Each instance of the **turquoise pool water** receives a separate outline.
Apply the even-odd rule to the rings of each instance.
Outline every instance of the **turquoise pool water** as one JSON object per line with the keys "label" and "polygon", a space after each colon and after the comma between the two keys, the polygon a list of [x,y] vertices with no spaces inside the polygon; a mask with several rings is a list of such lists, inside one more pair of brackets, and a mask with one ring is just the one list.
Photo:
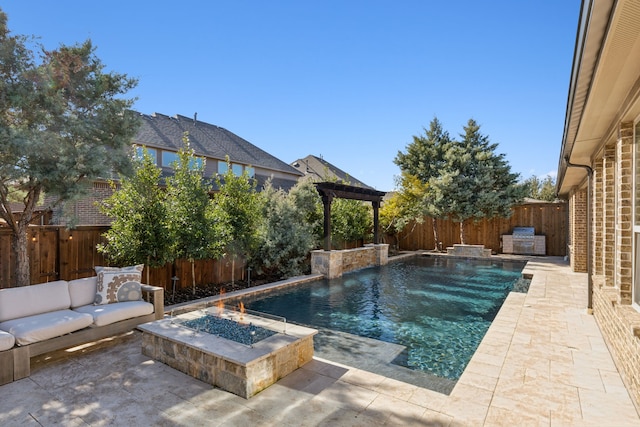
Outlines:
{"label": "turquoise pool water", "polygon": [[288,321],[317,328],[344,332],[400,345],[407,347],[396,359],[396,363],[411,369],[454,380],[458,379],[481,341],[508,294],[519,281],[525,262],[515,261],[484,261],[424,256],[391,263],[385,266],[369,268],[346,274],[342,278],[312,282],[244,301],[246,308],[285,317]]}

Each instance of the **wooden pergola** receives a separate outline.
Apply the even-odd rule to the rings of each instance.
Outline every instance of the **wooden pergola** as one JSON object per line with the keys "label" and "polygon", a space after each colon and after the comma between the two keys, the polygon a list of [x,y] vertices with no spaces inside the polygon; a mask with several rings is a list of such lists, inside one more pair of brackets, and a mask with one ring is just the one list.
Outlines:
{"label": "wooden pergola", "polygon": [[331,204],[334,198],[355,199],[353,200],[369,201],[372,203],[374,214],[374,236],[373,243],[378,245],[379,241],[378,227],[379,229],[379,210],[382,200],[386,193],[368,188],[359,187],[332,182],[321,182],[315,184],[317,190],[322,198],[324,209],[324,250],[331,251]]}

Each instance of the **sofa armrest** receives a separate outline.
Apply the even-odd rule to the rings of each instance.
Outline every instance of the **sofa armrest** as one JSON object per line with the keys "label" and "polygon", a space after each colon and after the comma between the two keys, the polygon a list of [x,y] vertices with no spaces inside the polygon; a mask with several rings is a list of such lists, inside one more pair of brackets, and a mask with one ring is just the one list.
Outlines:
{"label": "sofa armrest", "polygon": [[154,311],[156,320],[161,320],[164,316],[164,290],[162,287],[158,287],[144,284],[141,284],[141,289],[143,296],[146,301],[153,303],[154,307]]}

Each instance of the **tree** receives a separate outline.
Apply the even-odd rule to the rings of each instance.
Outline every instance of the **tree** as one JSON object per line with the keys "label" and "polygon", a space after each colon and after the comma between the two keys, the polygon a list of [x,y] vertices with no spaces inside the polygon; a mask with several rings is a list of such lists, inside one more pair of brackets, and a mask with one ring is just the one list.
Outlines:
{"label": "tree", "polygon": [[[261,198],[256,190],[256,181],[251,178],[246,170],[239,176],[234,174],[227,156],[227,170],[222,177],[217,178],[219,192],[215,194],[214,199],[219,208],[228,220],[229,241],[226,249],[231,254],[234,265],[238,256],[247,256],[256,246],[258,239],[258,225],[261,220]],[[232,268],[232,284],[235,280],[233,273],[236,268]]]}
{"label": "tree", "polygon": [[541,181],[537,176],[531,176],[522,183],[526,188],[526,196],[534,199],[548,201],[552,201],[556,200],[555,180],[552,176],[547,176]]}
{"label": "tree", "polygon": [[[111,262],[128,265],[145,263],[148,267],[160,267],[173,260],[171,252],[171,242],[168,230],[167,209],[165,202],[166,193],[160,187],[161,170],[157,167],[154,160],[144,148],[141,159],[134,162],[134,175],[130,178],[121,176],[119,189],[115,182],[111,182],[111,187],[115,192],[99,204],[99,210],[113,219],[110,229],[104,235],[106,243],[98,246],[98,251],[104,253]],[[147,268],[147,283],[149,283],[149,268]]]}
{"label": "tree", "polygon": [[313,233],[314,223],[304,220],[307,212],[296,207],[296,193],[292,192],[288,194],[281,189],[275,190],[268,181],[262,192],[264,199],[262,214],[263,220],[259,228],[260,242],[252,259],[255,269],[262,274],[275,275],[281,278],[290,277],[304,273],[304,262],[307,258],[310,251],[314,246],[316,240]]}
{"label": "tree", "polygon": [[[425,136],[413,136],[413,142],[407,146],[407,152],[403,153],[399,151],[394,161],[400,168],[403,174],[400,183],[400,193],[404,195],[403,203],[411,203],[403,211],[403,222],[407,222],[412,219],[421,222],[424,215],[430,216],[432,220],[432,226],[436,251],[441,249],[440,239],[436,219],[445,217],[448,208],[442,194],[430,185],[430,181],[440,179],[447,165],[446,152],[451,149],[453,143],[448,132],[444,130],[439,120],[434,116],[427,131],[425,128]],[[423,192],[422,198],[418,195]]]}
{"label": "tree", "polygon": [[335,198],[332,203],[331,212],[331,235],[333,244],[337,247],[341,247],[347,242],[368,238],[371,234],[372,226],[372,209],[371,205],[365,204],[361,201],[357,200],[339,198]]}
{"label": "tree", "polygon": [[465,225],[470,218],[476,221],[486,218],[511,216],[511,207],[523,200],[526,188],[517,184],[518,175],[510,172],[510,167],[504,158],[504,154],[495,154],[497,144],[491,144],[488,137],[480,133],[480,126],[471,118],[463,128],[465,133],[461,135],[462,140],[451,145],[444,155],[446,161],[439,177],[430,181],[431,193],[441,200],[439,204],[450,219],[460,223],[460,242],[466,244]]}
{"label": "tree", "polygon": [[309,225],[313,238],[313,248],[317,248],[321,247],[323,238],[324,216],[323,206],[321,197],[316,188],[312,179],[308,178],[301,178],[289,192],[291,198],[304,223]]}
{"label": "tree", "polygon": [[[131,108],[133,100],[121,96],[138,84],[136,80],[114,72],[106,73],[90,41],[72,46],[62,46],[52,51],[41,49],[42,53],[36,56],[27,46],[29,39],[23,36],[13,36],[8,29],[6,14],[0,10],[0,215],[12,232],[11,246],[15,273],[11,286],[23,286],[31,284],[27,246],[27,230],[29,223],[36,219],[35,206],[45,193],[52,201],[47,207],[51,209],[82,194],[96,177],[109,177],[112,172],[126,173],[129,166],[127,150],[137,129],[137,121]],[[17,199],[23,203],[22,213],[14,216],[11,202]]]}
{"label": "tree", "polygon": [[226,213],[217,207],[209,197],[211,186],[203,180],[204,160],[196,158],[194,150],[190,148],[188,134],[183,137],[183,146],[178,153],[178,158],[172,166],[175,174],[167,179],[167,196],[168,228],[173,247],[173,253],[176,258],[188,259],[191,263],[192,283],[193,295],[196,291],[195,266],[195,260],[222,257],[229,238]]}
{"label": "tree", "polygon": [[[401,231],[409,224],[413,221],[415,224],[422,223],[427,214],[427,202],[424,200],[427,193],[427,184],[423,183],[415,176],[403,171],[399,180],[398,189],[382,206],[380,210],[380,225],[385,232],[395,235]],[[433,235],[437,236],[437,232]]]}

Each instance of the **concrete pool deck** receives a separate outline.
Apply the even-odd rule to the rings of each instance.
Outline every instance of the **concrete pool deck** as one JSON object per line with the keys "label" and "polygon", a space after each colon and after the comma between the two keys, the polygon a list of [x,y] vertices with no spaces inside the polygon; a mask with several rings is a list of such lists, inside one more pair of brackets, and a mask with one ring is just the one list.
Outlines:
{"label": "concrete pool deck", "polygon": [[137,332],[66,351],[52,353],[34,363],[30,377],[0,387],[0,425],[135,426],[247,426],[372,426],[381,425],[502,426],[525,425],[640,426],[640,419],[616,368],[593,316],[586,314],[587,274],[573,273],[565,262],[556,258],[543,257],[530,260],[527,269],[534,274],[528,294],[510,294],[469,365],[449,396],[375,374],[317,358],[249,400],[215,388],[141,354],[141,333]]}

